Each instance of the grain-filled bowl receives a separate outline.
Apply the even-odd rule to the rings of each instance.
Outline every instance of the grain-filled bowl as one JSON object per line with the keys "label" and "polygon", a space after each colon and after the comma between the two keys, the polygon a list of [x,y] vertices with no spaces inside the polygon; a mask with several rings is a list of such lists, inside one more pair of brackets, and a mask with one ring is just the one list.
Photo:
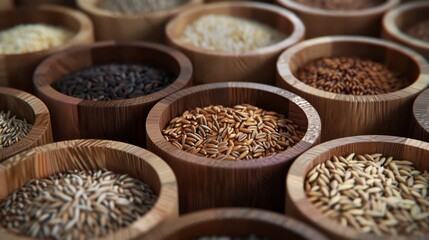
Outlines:
{"label": "grain-filled bowl", "polygon": [[[0,53],[0,86],[11,87],[23,90],[29,92],[33,92],[32,75],[37,65],[44,59],[49,56],[72,46],[87,44],[93,42],[93,27],[92,23],[88,17],[80,12],[69,8],[54,6],[44,6],[36,8],[17,9],[2,11],[0,15],[0,34],[2,34],[1,46],[3,47]],[[66,38],[64,34],[58,33],[58,31],[68,31]],[[52,26],[57,30],[55,36],[52,32]],[[26,36],[18,40],[16,36]],[[3,46],[3,40],[8,45]],[[33,26],[36,24],[40,25],[37,27]],[[21,39],[30,39],[25,41]],[[45,29],[49,26],[49,30]],[[4,33],[9,30],[7,34]]]}
{"label": "grain-filled bowl", "polygon": [[413,111],[412,132],[412,137],[423,141],[429,142],[429,90],[427,89],[418,95],[418,96],[415,100],[413,106]]}
{"label": "grain-filled bowl", "polygon": [[310,223],[333,239],[373,239],[377,236],[381,239],[425,239],[429,230],[428,225],[429,218],[427,189],[429,177],[427,172],[429,165],[427,159],[429,155],[429,143],[407,138],[382,135],[362,135],[337,139],[323,143],[309,150],[296,159],[289,171],[286,179],[287,191],[286,202],[287,214],[296,218]]}
{"label": "grain-filled bowl", "polygon": [[[177,16],[168,23],[165,29],[168,43],[186,54],[192,61],[194,68],[194,84],[237,81],[273,84],[275,79],[275,62],[280,52],[303,39],[305,31],[303,23],[291,12],[269,4],[250,2],[225,2],[223,3],[214,3],[196,7]],[[202,38],[195,40],[196,36],[202,36]],[[189,34],[184,35],[188,30]],[[204,37],[208,39],[206,43]],[[257,41],[253,39],[262,39]],[[193,41],[197,41],[194,45]]]}
{"label": "grain-filled bowl", "polygon": [[[382,134],[408,136],[411,122],[411,112],[413,101],[429,84],[429,66],[422,56],[415,52],[402,46],[387,41],[364,37],[333,36],[308,40],[296,45],[282,53],[277,62],[277,69],[278,73],[277,86],[283,88],[301,96],[312,104],[320,114],[322,121],[322,141],[348,136],[370,134]],[[371,70],[372,66],[376,70]]]}
{"label": "grain-filled bowl", "polygon": [[181,217],[177,220],[163,226],[144,236],[137,238],[141,240],[150,240],[154,239],[163,240],[192,239],[196,239],[200,240],[207,239],[246,239],[251,240],[268,239],[273,240],[294,239],[323,240],[328,238],[308,225],[286,216],[271,212],[258,209],[244,208],[220,208],[216,209],[205,210],[188,214]]}
{"label": "grain-filled bowl", "polygon": [[[298,155],[319,142],[321,126],[319,116],[315,110],[307,101],[296,95],[272,86],[254,83],[231,82],[201,85],[180,91],[162,100],[151,109],[146,122],[147,140],[147,148],[165,160],[172,168],[178,178],[180,199],[180,211],[184,213],[204,208],[237,206],[244,207],[255,207],[281,211],[283,207],[284,177],[290,164]],[[285,151],[279,151],[271,156],[271,147],[289,146],[293,147],[284,147]],[[294,128],[286,139],[285,121],[294,122],[286,128]],[[201,114],[191,112],[202,107]],[[210,105],[214,105],[214,109],[204,109]],[[209,112],[217,116],[203,116]],[[236,127],[235,121],[243,121]],[[249,104],[253,106],[239,106],[241,104]],[[188,120],[186,114],[192,114],[196,117],[189,116]],[[280,138],[275,132],[282,133]],[[217,125],[213,119],[219,119]],[[246,114],[253,117],[246,119]],[[235,110],[227,109],[236,106]],[[283,114],[282,118],[275,113]],[[179,117],[184,113],[184,119]],[[218,156],[212,156],[218,151]],[[244,125],[244,117],[247,123]]]}
{"label": "grain-filled bowl", "polygon": [[426,15],[429,10],[429,2],[425,1],[416,1],[414,2],[409,2],[391,10],[383,17],[383,38],[394,41],[411,48],[415,50],[424,56],[429,60],[429,17]]}
{"label": "grain-filled bowl", "polygon": [[[36,70],[34,76],[34,82],[37,94],[47,105],[51,113],[55,140],[65,140],[83,138],[112,139],[144,146],[145,142],[145,120],[149,111],[157,101],[171,94],[192,84],[192,65],[186,56],[175,50],[155,43],[131,42],[125,43],[103,42],[68,50],[46,59]],[[119,66],[112,69],[106,68],[94,70],[94,67],[110,64],[122,64],[123,68]],[[133,68],[132,64],[145,64],[158,71],[157,73],[148,69]],[[65,80],[68,75],[69,84],[58,86],[59,80]],[[108,96],[110,98],[97,101],[96,97]],[[169,74],[168,78],[161,75],[161,71]],[[75,89],[79,89],[84,95],[80,95]],[[85,81],[80,83],[78,79],[82,77]],[[90,69],[83,73],[86,69]]]}
{"label": "grain-filled bowl", "polygon": [[89,140],[83,139],[53,143],[31,149],[7,160],[0,166],[0,204],[1,208],[0,233],[3,239],[32,239],[36,238],[45,239],[71,238],[76,239],[129,239],[148,232],[154,228],[178,217],[178,201],[177,184],[174,174],[165,162],[157,156],[146,150],[126,143],[104,140]]}
{"label": "grain-filled bowl", "polygon": [[[163,43],[165,39],[164,27],[170,19],[179,13],[202,3],[202,0],[168,0],[148,1],[137,4],[139,1],[130,1],[126,2],[122,1],[104,0],[77,0],[76,3],[81,10],[88,14],[94,23],[96,37],[97,41],[116,40],[149,41]],[[164,9],[157,9],[169,2],[177,2],[177,4]],[[103,8],[99,6],[104,2],[108,2],[107,7]],[[146,11],[146,7],[151,10]]]}
{"label": "grain-filled bowl", "polygon": [[50,143],[53,142],[50,115],[48,109],[42,101],[30,94],[16,89],[0,87],[0,132],[1,136],[0,143],[0,162],[20,152],[28,149],[34,147]]}

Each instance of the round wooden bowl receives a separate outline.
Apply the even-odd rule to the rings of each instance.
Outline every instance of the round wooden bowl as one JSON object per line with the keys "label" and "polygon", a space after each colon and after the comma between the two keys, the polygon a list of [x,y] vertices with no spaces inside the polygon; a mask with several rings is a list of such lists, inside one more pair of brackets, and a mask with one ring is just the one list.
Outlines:
{"label": "round wooden bowl", "polygon": [[39,63],[48,56],[52,54],[63,50],[72,46],[85,44],[93,42],[93,27],[89,18],[78,11],[63,7],[55,6],[43,6],[38,8],[16,9],[7,11],[3,11],[0,15],[0,29],[6,29],[21,24],[26,24],[43,23],[51,25],[63,27],[71,30],[76,33],[72,38],[63,45],[49,49],[41,51],[29,53],[0,55],[0,86],[12,87],[29,92],[33,92],[32,78],[34,70]]}
{"label": "round wooden bowl", "polygon": [[397,42],[401,44],[409,47],[415,50],[424,56],[429,62],[429,42],[412,37],[404,32],[403,31],[408,27],[425,19],[429,19],[428,15],[429,11],[429,1],[417,1],[415,2],[410,2],[402,5],[389,11],[383,18],[383,38]]}
{"label": "round wooden bowl", "polygon": [[328,10],[306,6],[293,0],[276,0],[278,4],[296,13],[301,18],[305,25],[306,29],[306,38],[313,38],[322,36],[337,35],[356,35],[379,36],[381,31],[381,19],[385,12],[399,4],[401,0],[385,0],[385,2],[377,6],[366,9],[349,11],[333,10]]}
{"label": "round wooden bowl", "polygon": [[[131,225],[101,239],[130,239],[148,232],[152,229],[170,220],[177,218],[178,214],[178,201],[177,184],[174,174],[165,162],[157,156],[147,150],[131,145],[119,142],[104,140],[74,140],[49,144],[32,149],[17,155],[5,161],[0,167],[0,200],[6,198],[11,192],[25,184],[32,179],[39,179],[68,170],[94,170],[103,168],[121,174],[127,174],[146,183],[154,190],[158,197],[157,201],[150,211],[138,219]],[[30,237],[19,236],[4,228],[0,227],[0,234],[3,239],[30,239]]]}
{"label": "round wooden bowl", "polygon": [[[364,234],[352,228],[344,227],[339,223],[332,219],[327,217],[315,206],[307,199],[304,189],[305,178],[308,172],[316,165],[329,159],[333,156],[343,156],[352,153],[361,154],[382,153],[385,155],[392,156],[396,159],[404,159],[413,162],[415,167],[420,170],[424,170],[429,168],[429,143],[411,139],[393,136],[377,135],[362,135],[337,139],[323,143],[309,150],[296,159],[290,168],[286,180],[287,191],[286,200],[286,213],[291,216],[301,220],[310,224],[323,232],[332,239],[375,239],[376,235]],[[410,236],[399,238],[391,238],[387,237],[380,239],[410,239]]]}
{"label": "round wooden bowl", "polygon": [[[288,49],[279,57],[277,64],[278,75],[277,80],[277,86],[293,92],[307,100],[316,108],[322,120],[322,141],[348,136],[370,134],[381,134],[407,136],[409,132],[413,100],[429,85],[429,66],[422,56],[415,52],[397,44],[373,38],[363,37],[333,36],[307,40]],[[402,72],[411,80],[412,84],[405,88],[398,91],[386,94],[360,96],[337,94],[317,89],[305,84],[294,76],[299,68],[316,59],[333,56],[353,56],[370,59],[386,64],[397,71]]]}
{"label": "round wooden bowl", "polygon": [[33,7],[42,5],[47,4],[52,4],[66,6],[71,7],[75,7],[76,5],[75,0],[15,0],[17,6],[20,7]]}
{"label": "round wooden bowl", "polygon": [[135,239],[144,240],[172,240],[195,239],[206,236],[220,236],[243,237],[253,234],[261,238],[273,240],[296,239],[323,240],[328,239],[310,226],[289,217],[268,211],[255,209],[237,208],[223,208],[219,209],[211,209],[188,214],[172,222],[168,223],[146,235]]}
{"label": "round wooden bowl", "polygon": [[[274,85],[275,79],[275,62],[279,54],[285,49],[303,39],[305,30],[303,24],[300,19],[291,12],[269,4],[250,2],[232,2],[214,3],[196,7],[179,15],[168,23],[166,27],[166,33],[169,44],[179,49],[187,55],[192,61],[194,68],[194,83],[198,84],[218,82],[240,81],[245,82],[256,82]],[[287,38],[276,44],[255,50],[242,52],[232,52],[234,53],[213,51],[195,47],[188,43],[183,42],[182,37],[187,26],[199,18],[209,14],[226,15],[253,20],[266,24],[286,34]]]}
{"label": "round wooden bowl", "polygon": [[114,40],[139,40],[163,43],[165,40],[164,28],[168,21],[177,14],[182,12],[187,9],[195,6],[201,4],[204,0],[192,0],[178,7],[150,13],[127,13],[113,12],[99,8],[98,4],[101,0],[76,0],[78,7],[87,14],[92,20],[95,26],[95,33],[97,41]]}
{"label": "round wooden bowl", "polygon": [[429,89],[427,89],[424,91],[419,95],[418,96],[414,102],[413,107],[413,123],[412,121],[413,138],[428,142],[429,142]]}
{"label": "round wooden bowl", "polygon": [[53,142],[50,116],[49,111],[43,102],[34,96],[20,90],[10,88],[0,87],[0,111],[6,112],[9,110],[12,114],[16,115],[18,119],[25,120],[33,125],[31,131],[22,139],[16,143],[6,148],[0,150],[0,162],[20,152],[31,148]]}
{"label": "round wooden bowl", "polygon": [[[192,85],[192,65],[186,56],[176,50],[158,44],[138,42],[119,43],[111,42],[103,42],[72,49],[54,55],[42,62],[37,68],[34,75],[34,83],[37,94],[47,105],[51,113],[55,140],[66,140],[82,138],[91,138],[117,140],[145,147],[145,120],[150,109],[161,99],[179,90]],[[84,100],[66,95],[53,88],[52,84],[67,74],[96,65],[110,63],[143,63],[152,65],[169,71],[178,77],[173,83],[160,91],[144,96],[123,100],[101,101]]]}
{"label": "round wooden bowl", "polygon": [[[284,177],[292,161],[300,154],[319,142],[321,128],[320,119],[314,108],[304,99],[292,93],[271,86],[253,83],[232,82],[201,85],[180,91],[162,100],[151,109],[146,122],[147,140],[147,148],[165,160],[172,168],[178,178],[180,199],[180,212],[184,213],[200,209],[216,207],[229,207],[234,206],[263,208],[282,212],[284,207]],[[295,122],[305,134],[302,140],[291,148],[275,155],[258,159],[242,161],[219,160],[198,156],[179,149],[165,139],[161,132],[170,120],[188,110],[213,105],[232,106],[243,103],[247,103],[265,109],[282,113]]]}

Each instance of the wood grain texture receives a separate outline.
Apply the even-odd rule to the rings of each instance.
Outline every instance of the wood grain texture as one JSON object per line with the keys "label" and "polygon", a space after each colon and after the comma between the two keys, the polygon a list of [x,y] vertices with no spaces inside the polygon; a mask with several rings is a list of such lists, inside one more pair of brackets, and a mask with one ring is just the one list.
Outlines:
{"label": "wood grain texture", "polygon": [[[178,51],[158,44],[138,42],[119,43],[111,42],[103,42],[67,50],[52,56],[40,64],[34,73],[34,81],[37,94],[47,105],[51,113],[55,140],[65,140],[81,138],[91,138],[115,140],[145,146],[145,119],[150,109],[161,99],[192,84],[192,66],[188,58]],[[100,101],[84,100],[68,96],[59,92],[53,88],[52,84],[63,76],[70,73],[99,64],[108,64],[111,63],[145,63],[172,72],[177,78],[172,84],[160,91],[148,95],[130,99],[106,101]]]}
{"label": "wood grain texture", "polygon": [[428,142],[429,142],[429,89],[427,89],[424,91],[418,96],[414,102],[413,107],[413,124],[412,122],[413,130],[413,138]]}
{"label": "wood grain texture", "polygon": [[40,100],[34,96],[20,90],[10,88],[0,87],[0,111],[4,111],[6,112],[9,110],[20,119],[25,119],[33,125],[31,131],[22,139],[18,142],[6,148],[0,150],[0,162],[20,152],[31,148],[53,142],[52,135],[52,131],[49,111],[45,104]]}
{"label": "wood grain texture", "polygon": [[[165,29],[168,43],[184,52],[191,60],[194,66],[194,83],[198,84],[218,82],[232,82],[236,81],[249,82],[256,82],[274,85],[275,79],[275,62],[281,51],[298,42],[304,38],[305,31],[303,23],[291,12],[269,4],[250,2],[234,2],[229,2],[208,4],[194,8],[179,15],[168,23]],[[288,37],[279,43],[263,48],[250,51],[230,53],[206,50],[183,42],[182,37],[186,26],[201,17],[208,14],[214,14],[225,15],[248,19],[260,22],[268,25],[282,32]]]}
{"label": "wood grain texture", "polygon": [[[230,207],[234,206],[263,208],[282,212],[284,205],[284,177],[292,161],[300,154],[319,142],[321,128],[320,119],[316,111],[307,101],[296,95],[278,88],[256,83],[229,82],[201,85],[180,91],[162,100],[151,109],[146,122],[147,140],[147,148],[165,160],[172,168],[178,178],[180,199],[180,212],[184,213],[200,209],[216,207]],[[238,161],[218,160],[198,156],[179,149],[172,144],[166,141],[161,132],[169,121],[186,110],[218,104],[226,106],[231,106],[246,103],[265,109],[282,113],[299,125],[300,129],[305,132],[304,138],[293,147],[288,150],[269,157],[245,161]]]}
{"label": "wood grain texture", "polygon": [[17,6],[20,7],[34,7],[42,5],[50,4],[66,6],[71,7],[75,7],[76,5],[76,1],[74,0],[15,0]]}
{"label": "wood grain texture", "polygon": [[[429,64],[417,53],[397,44],[382,40],[378,40],[374,38],[360,37],[334,36],[336,37],[324,37],[305,41],[285,51],[279,58],[277,65],[278,76],[277,81],[277,86],[293,92],[307,100],[315,107],[322,119],[322,141],[348,136],[370,134],[379,134],[409,136],[413,101],[429,84]],[[412,84],[401,90],[386,94],[360,96],[337,94],[317,89],[305,84],[294,76],[299,68],[312,61],[324,57],[331,57],[333,56],[353,56],[366,58],[386,64],[393,69],[403,73],[411,80]]]}
{"label": "wood grain texture", "polygon": [[385,2],[375,7],[361,10],[345,11],[340,11],[328,10],[310,7],[296,2],[293,0],[276,0],[278,4],[296,13],[301,18],[305,25],[306,29],[306,38],[314,38],[322,36],[339,35],[355,35],[376,36],[380,36],[381,30],[381,22],[383,14],[396,6],[400,3],[400,0],[385,0]]}
{"label": "wood grain texture", "polygon": [[261,238],[273,240],[296,239],[321,240],[327,239],[324,235],[307,225],[292,218],[272,212],[262,210],[246,208],[223,208],[219,209],[211,209],[188,214],[155,230],[147,235],[135,238],[141,240],[173,240],[194,239],[205,236],[231,236],[242,237],[254,234]]}
{"label": "wood grain texture", "polygon": [[[418,170],[424,170],[429,168],[429,143],[411,139],[399,137],[382,135],[363,135],[338,139],[323,143],[310,149],[295,160],[291,167],[286,179],[286,184],[287,188],[286,193],[286,213],[291,216],[309,223],[321,230],[328,236],[333,239],[376,239],[375,235],[363,234],[351,228],[344,227],[335,221],[324,216],[307,198],[304,191],[304,183],[306,174],[316,165],[329,159],[334,155],[341,156],[347,155],[354,152],[358,154],[375,153],[382,153],[385,155],[392,156],[396,159],[402,159],[411,161]],[[394,239],[410,239],[410,236],[402,236],[403,237]],[[377,239],[388,239],[387,237]]]}
{"label": "wood grain texture", "polygon": [[97,41],[114,40],[139,40],[163,43],[165,40],[164,28],[168,21],[177,14],[188,9],[201,4],[204,0],[191,0],[187,3],[175,8],[165,10],[151,13],[117,13],[101,9],[97,5],[101,0],[76,0],[78,7],[83,11],[90,16],[95,26],[95,33]]}
{"label": "wood grain texture", "polygon": [[389,11],[383,18],[383,38],[397,42],[411,48],[415,50],[421,54],[429,61],[429,42],[411,37],[403,32],[406,28],[426,19],[428,19],[429,7],[429,1],[416,1],[414,2],[409,2]]}
{"label": "wood grain texture", "polygon": [[77,11],[68,8],[56,6],[43,6],[37,8],[17,9],[0,12],[0,30],[10,28],[20,24],[43,23],[51,25],[63,27],[71,30],[77,33],[71,39],[64,44],[60,46],[45,50],[31,53],[0,55],[0,86],[12,87],[33,93],[32,75],[37,65],[48,56],[52,54],[73,46],[85,44],[93,42],[93,27],[89,18],[83,14]]}
{"label": "wood grain texture", "polygon": [[[174,219],[178,217],[178,196],[176,179],[172,171],[164,161],[152,153],[144,149],[131,145],[119,142],[104,140],[73,140],[49,144],[29,150],[13,157],[0,164],[0,200],[4,199],[13,191],[32,179],[38,179],[69,170],[84,170],[105,168],[118,174],[127,174],[148,184],[158,196],[158,200],[151,210],[137,220],[131,225],[101,239],[129,239],[148,232],[159,225]],[[0,226],[0,236],[4,239],[31,239],[18,236]]]}

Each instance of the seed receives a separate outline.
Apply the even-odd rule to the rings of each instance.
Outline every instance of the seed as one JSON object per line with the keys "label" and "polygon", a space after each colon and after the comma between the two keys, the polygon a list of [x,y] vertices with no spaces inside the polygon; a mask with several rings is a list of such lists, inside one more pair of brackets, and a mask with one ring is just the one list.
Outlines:
{"label": "seed", "polygon": [[97,6],[102,9],[114,12],[125,13],[144,13],[155,12],[165,10],[172,8],[177,7],[189,1],[190,0],[128,0],[124,1],[110,0],[101,0]]}
{"label": "seed", "polygon": [[381,0],[362,0],[358,1],[350,0],[295,0],[295,2],[312,7],[317,8],[329,10],[343,10],[347,11],[354,10],[358,10],[370,8],[374,7],[383,3],[383,1]]}
{"label": "seed", "polygon": [[13,117],[10,111],[6,112],[1,111],[0,114],[0,149],[6,148],[16,143],[25,137],[32,129],[32,125],[28,123],[25,119],[23,120],[18,119],[14,114]]}
{"label": "seed", "polygon": [[417,39],[427,42],[429,41],[429,20],[425,19],[412,25],[405,29],[405,33]]}

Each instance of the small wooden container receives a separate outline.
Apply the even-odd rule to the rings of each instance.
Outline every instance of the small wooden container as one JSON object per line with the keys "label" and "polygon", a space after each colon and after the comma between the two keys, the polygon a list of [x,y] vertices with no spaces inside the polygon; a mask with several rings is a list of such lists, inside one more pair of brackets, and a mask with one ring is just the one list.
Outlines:
{"label": "small wooden container", "polygon": [[6,148],[0,150],[0,162],[20,152],[31,148],[53,142],[50,115],[48,110],[43,102],[34,96],[20,90],[10,88],[0,87],[0,111],[4,111],[6,112],[9,110],[21,120],[25,119],[29,123],[33,125],[31,131],[22,139],[16,143]]}
{"label": "small wooden container", "polygon": [[20,24],[29,24],[42,23],[66,28],[76,33],[71,39],[64,44],[60,46],[45,50],[31,53],[15,54],[0,55],[0,86],[12,87],[29,92],[33,92],[32,76],[37,65],[48,56],[52,54],[63,50],[72,46],[85,44],[93,42],[93,29],[92,24],[89,18],[80,12],[67,8],[56,6],[43,6],[43,7],[23,9],[17,9],[1,12],[0,17],[0,30],[10,28]]}
{"label": "small wooden container", "polygon": [[[139,218],[131,225],[101,239],[131,239],[139,235],[147,233],[152,229],[178,217],[178,201],[177,184],[174,174],[164,161],[152,153],[139,147],[119,142],[104,140],[74,140],[72,141],[58,142],[34,148],[9,159],[0,165],[0,201],[7,197],[11,192],[25,184],[32,179],[39,179],[68,170],[94,170],[103,168],[121,174],[127,174],[146,183],[154,190],[158,197],[156,204],[144,215]],[[19,236],[4,228],[0,227],[0,234],[3,239],[30,239],[30,237]]]}
{"label": "small wooden container", "polygon": [[313,38],[322,36],[337,35],[355,35],[376,36],[380,36],[381,30],[381,19],[385,12],[399,4],[401,0],[386,0],[380,5],[367,9],[346,11],[336,10],[328,10],[312,7],[295,2],[295,0],[276,0],[278,4],[296,13],[301,18],[305,25],[306,29],[306,38]]}
{"label": "small wooden container", "polygon": [[98,5],[101,0],[76,0],[78,7],[83,11],[90,16],[95,26],[95,33],[97,41],[114,40],[139,40],[163,43],[165,40],[164,28],[168,21],[177,14],[197,5],[201,4],[204,0],[192,0],[178,7],[150,13],[127,13],[113,12],[99,8]]}
{"label": "small wooden container", "polygon": [[[179,15],[168,23],[166,27],[166,33],[169,44],[179,49],[187,55],[191,60],[195,69],[194,76],[194,83],[198,84],[218,82],[240,81],[245,82],[256,82],[274,85],[275,76],[275,62],[281,51],[298,42],[304,38],[304,26],[300,19],[291,12],[269,4],[250,2],[232,2],[214,3],[196,7]],[[186,27],[191,24],[199,18],[209,14],[226,15],[258,21],[274,28],[285,34],[288,37],[276,44],[255,50],[243,52],[223,52],[213,51],[195,47],[189,43],[185,43],[182,39]]]}
{"label": "small wooden container", "polygon": [[325,240],[327,238],[311,227],[290,217],[267,211],[255,209],[237,208],[222,208],[220,209],[211,209],[188,214],[180,218],[173,222],[166,224],[150,233],[137,239],[144,240],[172,240],[195,239],[207,236],[217,236],[246,237],[253,234],[263,239],[277,240],[292,239]]}
{"label": "small wooden container", "polygon": [[[402,46],[387,41],[364,37],[333,36],[308,40],[294,46],[283,53],[279,58],[277,64],[278,75],[277,86],[293,92],[307,100],[315,107],[322,119],[322,141],[348,136],[370,134],[381,134],[407,136],[409,132],[413,100],[429,85],[429,65],[419,54]],[[360,96],[337,94],[317,89],[305,84],[295,77],[296,71],[310,62],[320,58],[334,56],[353,56],[369,59],[386,64],[396,71],[402,72],[411,80],[412,84],[405,88],[398,91],[386,94]]]}
{"label": "small wooden container", "polygon": [[416,99],[414,102],[413,109],[413,125],[412,123],[413,129],[413,138],[428,142],[429,142],[429,89],[427,89],[421,93]]}
{"label": "small wooden container", "polygon": [[[377,239],[375,235],[363,234],[352,228],[344,227],[339,223],[332,219],[327,217],[315,206],[307,199],[304,189],[304,183],[307,173],[316,165],[329,159],[333,156],[343,156],[352,153],[361,154],[382,153],[385,155],[392,156],[396,159],[403,159],[408,160],[414,163],[414,167],[420,170],[424,170],[429,168],[429,143],[401,137],[376,135],[365,135],[342,138],[323,143],[310,149],[295,160],[291,167],[286,179],[287,192],[286,199],[286,213],[291,216],[310,224],[324,233],[331,239]],[[378,239],[410,239],[412,236],[402,236],[402,238],[385,236]]]}
{"label": "small wooden container", "polygon": [[47,4],[62,5],[62,6],[75,7],[76,5],[76,4],[75,0],[15,0],[17,6],[20,7],[33,7]]}
{"label": "small wooden container", "polygon": [[402,5],[387,12],[383,19],[383,38],[397,42],[401,44],[409,47],[415,50],[424,56],[429,62],[429,42],[412,37],[404,32],[406,28],[423,20],[429,20],[429,1],[417,1],[415,2],[410,2]]}
{"label": "small wooden container", "polygon": [[[121,43],[106,42],[97,43],[68,50],[52,56],[40,64],[34,73],[34,82],[37,94],[47,105],[51,113],[55,140],[65,140],[83,138],[110,139],[145,146],[145,120],[150,109],[161,99],[179,90],[192,85],[192,65],[186,56],[176,50],[157,44],[138,42]],[[160,91],[148,95],[130,99],[106,101],[83,100],[62,94],[51,86],[64,75],[96,65],[110,63],[145,63],[164,69],[174,74],[177,78],[173,83]]]}
{"label": "small wooden container", "polygon": [[[262,84],[235,82],[208,84],[185,89],[162,100],[152,108],[148,116],[146,124],[147,138],[147,145],[148,149],[163,158],[172,168],[178,179],[180,195],[180,212],[184,213],[200,209],[218,207],[229,207],[234,206],[263,208],[282,212],[284,205],[284,177],[292,161],[300,154],[319,142],[321,128],[320,119],[316,111],[307,101],[296,95],[278,88]],[[198,156],[179,149],[165,139],[161,132],[169,122],[173,118],[187,110],[213,105],[231,106],[246,103],[265,109],[282,113],[295,122],[305,134],[304,138],[291,148],[275,155],[258,159],[242,161],[219,160]]]}

